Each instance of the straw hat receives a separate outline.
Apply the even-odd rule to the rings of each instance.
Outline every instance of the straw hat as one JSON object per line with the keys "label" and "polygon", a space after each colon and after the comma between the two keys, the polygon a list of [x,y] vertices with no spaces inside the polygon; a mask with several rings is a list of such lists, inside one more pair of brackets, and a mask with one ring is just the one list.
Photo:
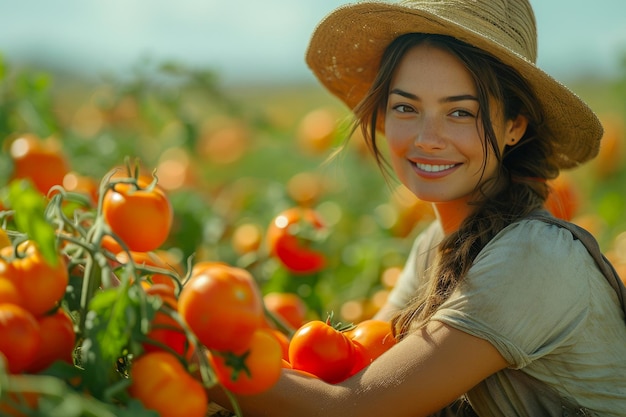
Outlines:
{"label": "straw hat", "polygon": [[374,79],[384,50],[397,37],[403,34],[415,32],[448,35],[486,51],[518,71],[533,89],[543,108],[545,119],[555,146],[557,161],[560,168],[571,168],[596,156],[603,130],[597,116],[578,96],[535,65],[537,54],[536,25],[533,11],[527,0],[406,0],[396,4],[377,2],[366,2],[346,5],[338,8],[321,21],[312,35],[306,56],[307,63],[322,84],[352,109],[361,101]]}

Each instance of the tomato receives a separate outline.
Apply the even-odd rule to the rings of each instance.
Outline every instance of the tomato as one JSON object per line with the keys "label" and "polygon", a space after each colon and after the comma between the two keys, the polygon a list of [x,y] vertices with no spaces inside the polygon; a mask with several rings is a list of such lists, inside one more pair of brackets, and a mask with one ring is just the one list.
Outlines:
{"label": "tomato", "polygon": [[[20,256],[11,261],[9,267],[22,300],[21,304],[35,316],[40,316],[52,310],[63,297],[69,282],[69,276],[65,259],[58,255],[56,265],[49,264],[44,258],[34,242],[28,241],[19,247]],[[4,248],[3,254],[7,254],[8,249],[12,252],[12,248]]]}
{"label": "tomato", "polygon": [[395,345],[396,340],[393,334],[390,322],[381,320],[369,319],[359,323],[352,329],[344,333],[350,338],[357,348],[357,358],[353,372],[355,373],[367,366],[374,360]]}
{"label": "tomato", "polygon": [[327,323],[319,320],[312,320],[299,328],[292,337],[289,347],[289,361],[294,369],[302,370],[313,374],[325,381],[331,383],[337,383],[348,377],[355,363],[354,345],[350,338]]}
{"label": "tomato", "polygon": [[52,314],[43,316],[37,319],[39,326],[42,342],[34,361],[28,366],[26,370],[32,373],[36,373],[45,369],[56,361],[63,361],[73,365],[73,353],[75,345],[75,335],[72,318],[63,309],[59,309]]}
{"label": "tomato", "polygon": [[301,274],[318,272],[325,267],[326,259],[324,254],[311,246],[319,240],[319,235],[325,231],[325,226],[317,212],[311,208],[301,207],[292,207],[282,212],[273,219],[268,228],[266,238],[270,255],[275,257],[289,270],[294,273]]}
{"label": "tomato", "polygon": [[[0,275],[0,304],[5,303],[9,303],[13,304],[22,305],[22,300],[16,285],[15,281],[4,276]],[[0,265],[2,262],[0,260]]]}
{"label": "tomato", "polygon": [[274,335],[279,342],[281,346],[283,360],[288,362],[289,360],[289,352],[288,354],[290,340],[288,336],[280,331],[276,329],[273,329],[269,328],[268,330]]}
{"label": "tomato", "polygon": [[209,352],[208,357],[222,386],[236,394],[243,395],[251,395],[260,393],[272,387],[280,378],[282,371],[282,349],[280,343],[270,329],[259,328],[254,333],[248,346],[244,352],[222,354]]}
{"label": "tomato", "polygon": [[10,153],[13,163],[13,170],[11,175],[11,179],[30,179],[37,190],[46,196],[52,186],[58,185],[62,185],[64,177],[69,170],[69,165],[65,156],[62,151],[59,143],[51,139],[45,141],[34,135],[28,134],[15,138],[10,145]]}
{"label": "tomato", "polygon": [[0,304],[0,342],[0,351],[6,358],[9,372],[14,373],[19,373],[26,369],[35,359],[42,342],[39,325],[33,315],[25,309],[16,304]]}
{"label": "tomato", "polygon": [[287,324],[295,329],[299,328],[306,321],[307,306],[303,300],[296,294],[292,293],[285,293],[274,292],[264,295],[263,300],[266,308],[271,312],[287,323]]}
{"label": "tomato", "polygon": [[251,274],[244,269],[220,264],[216,264],[212,266],[205,266],[202,270],[191,277],[185,284],[179,295],[179,313],[189,327],[195,334],[200,342],[210,349],[225,351],[237,351],[247,346],[255,330],[264,322],[264,312],[261,293]]}
{"label": "tomato", "polygon": [[107,191],[104,197],[102,210],[105,219],[112,231],[126,243],[130,250],[140,252],[147,252],[159,248],[166,240],[169,235],[173,220],[173,209],[169,199],[159,186],[152,189],[144,188],[138,188],[131,184],[119,183]]}
{"label": "tomato", "polygon": [[131,384],[129,388],[129,395],[141,401],[146,408],[154,410],[162,417],[204,417],[208,410],[208,400],[206,392],[201,382],[193,378],[179,360],[174,355],[164,351],[144,353],[132,361],[130,373]]}

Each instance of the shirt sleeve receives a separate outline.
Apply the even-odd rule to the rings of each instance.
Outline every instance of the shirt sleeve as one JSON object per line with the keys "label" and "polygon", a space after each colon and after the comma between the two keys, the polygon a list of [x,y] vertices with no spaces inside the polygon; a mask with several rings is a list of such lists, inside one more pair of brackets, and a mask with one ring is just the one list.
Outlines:
{"label": "shirt sleeve", "polygon": [[528,220],[516,223],[504,229],[480,252],[464,280],[437,312],[433,318],[466,332],[490,341],[514,368],[522,368],[538,358],[559,349],[567,349],[568,338],[587,320],[589,305],[589,283],[585,275],[594,269],[593,261],[581,242],[574,240],[570,232],[565,229],[539,221]]}

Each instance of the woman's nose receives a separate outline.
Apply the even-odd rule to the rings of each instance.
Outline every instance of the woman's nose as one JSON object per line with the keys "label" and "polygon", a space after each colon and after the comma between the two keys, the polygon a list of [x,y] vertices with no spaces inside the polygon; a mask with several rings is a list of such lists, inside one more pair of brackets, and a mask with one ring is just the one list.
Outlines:
{"label": "woman's nose", "polygon": [[442,138],[442,134],[440,122],[435,117],[424,117],[419,120],[414,139],[414,146],[419,148],[428,149],[441,149],[446,145]]}

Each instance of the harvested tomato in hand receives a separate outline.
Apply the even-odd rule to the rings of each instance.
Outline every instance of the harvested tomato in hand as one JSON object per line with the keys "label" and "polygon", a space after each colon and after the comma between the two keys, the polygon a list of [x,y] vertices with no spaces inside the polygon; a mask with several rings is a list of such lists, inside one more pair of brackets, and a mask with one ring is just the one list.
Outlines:
{"label": "harvested tomato in hand", "polygon": [[221,384],[227,389],[236,394],[245,395],[251,395],[260,393],[272,387],[278,380],[282,372],[282,346],[271,329],[259,328],[254,333],[247,348],[243,352],[213,353],[209,352],[208,356],[211,363]]}
{"label": "harvested tomato in hand", "polygon": [[115,184],[114,189],[108,189],[105,195],[102,208],[104,217],[111,229],[128,246],[131,251],[142,252],[147,252],[155,250],[163,244],[169,235],[173,220],[173,208],[168,198],[162,189],[158,187],[152,187],[143,188],[143,182],[139,181],[140,189],[133,184],[121,183]]}
{"label": "harvested tomato in hand", "polygon": [[303,274],[318,272],[324,268],[326,263],[326,258],[324,254],[313,247],[313,244],[320,241],[326,229],[324,224],[318,213],[313,209],[305,207],[294,207],[284,211],[275,217],[270,224],[267,231],[267,243],[270,255],[275,257],[291,272]]}
{"label": "harvested tomato in hand", "polygon": [[201,343],[210,349],[236,352],[246,347],[249,343],[253,334],[261,325],[264,319],[264,312],[261,292],[251,274],[245,269],[217,263],[212,266],[208,265],[203,267],[200,272],[192,273],[192,277],[185,284],[179,295],[178,304],[179,313]]}
{"label": "harvested tomato in hand", "polygon": [[393,334],[390,322],[381,320],[369,319],[359,323],[352,329],[345,333],[352,341],[355,344],[357,355],[355,366],[352,373],[356,373],[368,365],[377,358],[392,347],[397,342]]}
{"label": "harvested tomato in hand", "polygon": [[313,320],[300,327],[293,335],[289,347],[289,361],[293,369],[305,371],[310,373],[329,383],[336,383],[340,382],[349,376],[355,362],[355,346],[349,337],[326,322],[318,320]]}
{"label": "harvested tomato in hand", "polygon": [[141,401],[146,408],[157,411],[160,417],[204,417],[208,410],[208,400],[206,392],[201,382],[193,378],[179,360],[174,355],[164,351],[158,351],[143,354],[133,361],[130,372],[131,384],[129,388],[129,395]]}

